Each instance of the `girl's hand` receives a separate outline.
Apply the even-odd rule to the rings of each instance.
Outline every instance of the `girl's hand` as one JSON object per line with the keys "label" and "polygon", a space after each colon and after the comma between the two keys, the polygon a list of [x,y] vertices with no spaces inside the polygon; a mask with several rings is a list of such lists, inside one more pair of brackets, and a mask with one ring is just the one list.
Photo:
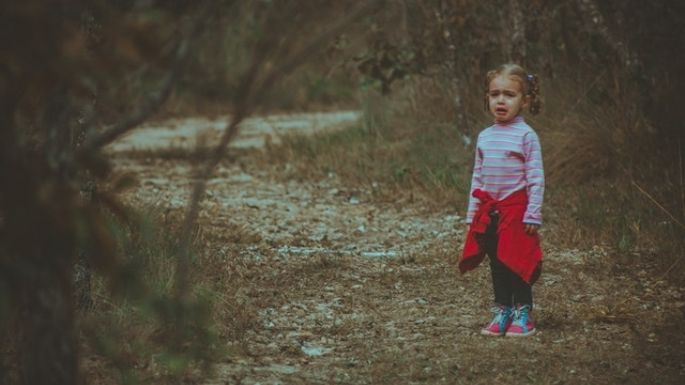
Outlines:
{"label": "girl's hand", "polygon": [[540,225],[536,224],[525,224],[525,232],[529,235],[533,235],[537,234]]}

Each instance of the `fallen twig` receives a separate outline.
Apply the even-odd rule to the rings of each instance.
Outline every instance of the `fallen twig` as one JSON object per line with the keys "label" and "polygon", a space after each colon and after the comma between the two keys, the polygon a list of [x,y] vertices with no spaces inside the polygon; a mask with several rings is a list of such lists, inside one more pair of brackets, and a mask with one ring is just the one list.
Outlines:
{"label": "fallen twig", "polygon": [[[651,195],[640,186],[633,180],[632,183],[640,192],[646,196],[659,208],[665,213],[678,225],[685,230],[685,225],[681,222],[672,214],[665,208]],[[681,256],[675,260],[668,269],[664,272],[663,276],[667,275],[683,258],[683,256]]]}
{"label": "fallen twig", "polygon": [[651,195],[640,186],[634,181],[632,181],[632,183],[640,192],[646,196],[659,208],[666,214],[678,225],[685,230],[685,225],[681,222],[672,214],[665,208]]}

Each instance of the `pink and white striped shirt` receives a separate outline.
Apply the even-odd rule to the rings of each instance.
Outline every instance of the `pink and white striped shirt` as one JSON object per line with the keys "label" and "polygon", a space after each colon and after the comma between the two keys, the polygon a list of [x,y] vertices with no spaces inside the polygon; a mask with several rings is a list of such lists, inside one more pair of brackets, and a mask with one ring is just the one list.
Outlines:
{"label": "pink and white striped shirt", "polygon": [[505,124],[497,123],[487,128],[480,133],[477,141],[475,161],[469,198],[469,204],[465,223],[470,223],[481,202],[470,194],[477,188],[487,192],[496,200],[502,200],[518,190],[525,189],[528,196],[528,205],[524,215],[523,222],[533,224],[542,224],[542,215],[541,211],[544,191],[544,174],[540,143],[537,135],[520,115]]}

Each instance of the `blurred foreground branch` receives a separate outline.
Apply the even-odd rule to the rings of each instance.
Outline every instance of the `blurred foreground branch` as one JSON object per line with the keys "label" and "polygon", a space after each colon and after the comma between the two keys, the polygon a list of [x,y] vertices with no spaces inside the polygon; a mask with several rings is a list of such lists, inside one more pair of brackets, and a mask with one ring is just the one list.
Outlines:
{"label": "blurred foreground branch", "polygon": [[159,90],[152,92],[153,96],[148,100],[135,112],[124,120],[107,128],[102,132],[87,139],[81,150],[82,153],[92,151],[100,148],[112,142],[129,131],[137,127],[144,122],[158,110],[168,98],[184,68],[191,50],[190,45],[197,37],[202,30],[203,23],[207,18],[212,9],[213,2],[204,2],[201,11],[195,13],[185,29],[179,34],[179,38],[170,71],[162,81]]}
{"label": "blurred foreground branch", "polygon": [[264,95],[268,92],[275,83],[294,70],[352,23],[373,10],[377,5],[378,1],[369,1],[356,4],[354,8],[348,12],[329,27],[288,56],[260,78],[260,70],[266,67],[264,61],[270,51],[276,47],[268,40],[271,36],[265,35],[263,39],[256,45],[248,71],[244,76],[233,103],[234,107],[232,118],[224,130],[220,142],[214,149],[209,159],[197,176],[189,202],[182,227],[180,242],[180,253],[177,263],[177,294],[180,300],[188,295],[189,279],[187,273],[190,262],[190,247],[192,235],[200,208],[200,204],[206,188],[207,181],[212,175],[216,167],[224,156],[230,143],[238,133],[240,125],[245,118],[249,116]]}

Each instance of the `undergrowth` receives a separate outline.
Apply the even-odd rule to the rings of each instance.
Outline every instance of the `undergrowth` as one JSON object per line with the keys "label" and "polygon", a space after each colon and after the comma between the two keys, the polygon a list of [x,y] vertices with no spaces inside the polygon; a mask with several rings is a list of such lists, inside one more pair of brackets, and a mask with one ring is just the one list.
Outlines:
{"label": "undergrowth", "polygon": [[[154,209],[141,209],[126,225],[113,220],[110,227],[116,236],[121,256],[118,265],[108,277],[94,276],[91,294],[93,306],[81,312],[79,321],[82,338],[82,348],[88,358],[82,362],[83,369],[91,382],[128,384],[147,383],[176,383],[179,378],[195,381],[204,377],[221,350],[217,343],[217,329],[212,305],[217,301],[215,288],[198,278],[200,270],[196,267],[187,273],[195,284],[183,299],[177,297],[176,289],[179,215]],[[196,233],[193,250],[201,250],[202,236]]]}

